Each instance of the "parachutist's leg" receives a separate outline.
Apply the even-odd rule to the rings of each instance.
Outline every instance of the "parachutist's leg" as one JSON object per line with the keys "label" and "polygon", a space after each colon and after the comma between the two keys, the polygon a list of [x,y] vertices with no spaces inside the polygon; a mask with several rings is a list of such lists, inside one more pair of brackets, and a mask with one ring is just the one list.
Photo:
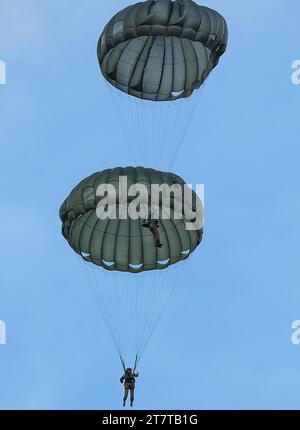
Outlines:
{"label": "parachutist's leg", "polygon": [[128,395],[128,391],[130,390],[126,387],[125,386],[124,391],[123,406],[127,405],[126,404],[126,402]]}
{"label": "parachutist's leg", "polygon": [[161,248],[163,246],[160,242],[160,235],[157,227],[155,226],[151,228],[151,231],[153,235],[155,242],[155,246],[159,248]]}
{"label": "parachutist's leg", "polygon": [[133,406],[134,398],[134,388],[131,388],[130,391],[130,398],[131,406]]}

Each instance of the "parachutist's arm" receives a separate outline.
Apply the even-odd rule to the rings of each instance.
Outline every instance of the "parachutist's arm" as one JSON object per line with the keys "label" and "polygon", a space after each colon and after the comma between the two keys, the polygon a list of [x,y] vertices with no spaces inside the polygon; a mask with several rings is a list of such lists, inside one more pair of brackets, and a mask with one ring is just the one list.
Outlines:
{"label": "parachutist's arm", "polygon": [[123,384],[125,378],[124,374],[120,379],[121,384]]}
{"label": "parachutist's arm", "polygon": [[135,373],[134,372],[134,377],[138,377],[139,376],[139,372]]}

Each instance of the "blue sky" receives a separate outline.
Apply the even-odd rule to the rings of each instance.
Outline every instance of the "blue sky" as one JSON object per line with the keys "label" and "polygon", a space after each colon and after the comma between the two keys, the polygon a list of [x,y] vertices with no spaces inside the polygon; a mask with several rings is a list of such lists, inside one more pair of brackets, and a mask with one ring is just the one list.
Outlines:
{"label": "blue sky", "polygon": [[[300,58],[298,25],[300,5],[290,0],[242,0],[207,0],[202,3],[216,9],[227,18],[230,34],[228,50],[209,79],[173,170],[191,183],[204,183],[206,212],[205,239],[191,263],[183,285],[178,288],[144,357],[138,386],[136,407],[166,409],[299,408],[300,386],[300,347],[291,343],[291,322],[300,318],[299,264],[300,203],[299,198],[299,117],[300,87],[291,84],[291,63]],[[85,286],[80,268],[60,234],[59,206],[72,187],[85,176],[108,167],[132,164],[120,125],[116,121],[110,95],[99,72],[95,50],[101,29],[112,15],[128,4],[126,0],[0,0],[0,59],[7,63],[7,86],[0,86],[1,185],[0,222],[1,234],[0,317],[7,325],[7,345],[0,345],[0,408],[43,408],[58,409],[119,408],[123,390],[118,380],[121,371],[118,358],[91,296]]]}

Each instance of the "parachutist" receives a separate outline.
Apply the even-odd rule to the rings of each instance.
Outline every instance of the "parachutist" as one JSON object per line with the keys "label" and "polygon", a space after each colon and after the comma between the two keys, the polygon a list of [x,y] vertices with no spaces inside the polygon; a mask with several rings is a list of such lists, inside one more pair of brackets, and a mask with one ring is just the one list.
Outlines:
{"label": "parachutist", "polygon": [[153,235],[155,242],[155,246],[159,248],[160,248],[164,245],[160,242],[159,226],[158,221],[153,219],[147,219],[149,220],[144,220],[142,224],[142,227],[147,228],[150,230]]}
{"label": "parachutist", "polygon": [[125,408],[129,390],[130,392],[130,404],[131,408],[133,406],[134,398],[135,382],[135,378],[139,376],[139,373],[135,373],[131,368],[127,368],[124,375],[120,378],[120,382],[123,384],[124,382],[124,392],[123,405]]}

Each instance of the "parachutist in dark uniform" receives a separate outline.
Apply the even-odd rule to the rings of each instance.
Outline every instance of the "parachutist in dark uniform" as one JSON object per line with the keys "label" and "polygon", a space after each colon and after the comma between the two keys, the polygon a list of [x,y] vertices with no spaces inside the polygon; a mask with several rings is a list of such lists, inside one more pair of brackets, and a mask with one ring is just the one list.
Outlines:
{"label": "parachutist in dark uniform", "polygon": [[155,246],[159,248],[160,248],[164,245],[160,242],[159,226],[158,221],[153,219],[143,220],[142,226],[149,229],[153,235],[155,242]]}
{"label": "parachutist in dark uniform", "polygon": [[135,373],[131,368],[129,368],[125,370],[125,374],[120,378],[120,382],[123,384],[124,382],[124,391],[123,406],[125,406],[129,391],[130,389],[130,405],[133,406],[134,398],[135,382],[135,378],[139,376],[139,373]]}

